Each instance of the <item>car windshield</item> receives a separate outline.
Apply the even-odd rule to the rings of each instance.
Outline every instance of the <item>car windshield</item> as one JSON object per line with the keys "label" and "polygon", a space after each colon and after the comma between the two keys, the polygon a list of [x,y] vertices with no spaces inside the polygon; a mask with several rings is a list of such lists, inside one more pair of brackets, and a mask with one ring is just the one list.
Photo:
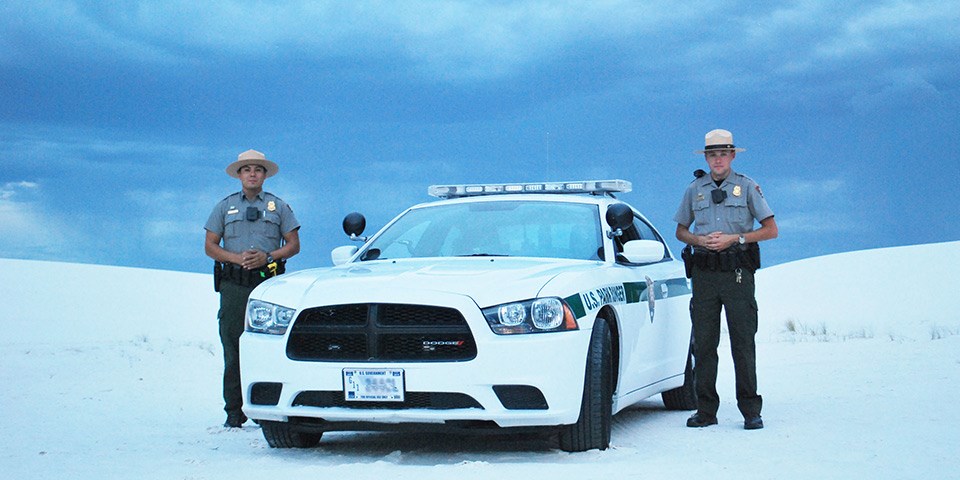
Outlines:
{"label": "car windshield", "polygon": [[435,205],[408,211],[370,244],[362,255],[361,260],[438,257],[475,256],[513,256],[594,260],[602,259],[602,236],[597,205],[536,201],[497,201]]}

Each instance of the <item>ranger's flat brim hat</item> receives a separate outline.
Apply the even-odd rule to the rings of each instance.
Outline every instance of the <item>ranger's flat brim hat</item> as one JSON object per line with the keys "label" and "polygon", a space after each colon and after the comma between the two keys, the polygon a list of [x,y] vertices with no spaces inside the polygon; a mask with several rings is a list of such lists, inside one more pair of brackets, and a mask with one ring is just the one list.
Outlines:
{"label": "ranger's flat brim hat", "polygon": [[709,132],[705,135],[705,146],[703,150],[698,150],[693,153],[698,154],[703,154],[709,151],[720,150],[732,150],[736,152],[740,152],[745,151],[745,149],[735,147],[732,133],[726,130],[720,129],[716,129]]}
{"label": "ranger's flat brim hat", "polygon": [[246,165],[258,165],[263,167],[266,171],[266,177],[268,178],[278,173],[279,169],[278,164],[266,159],[263,153],[250,149],[238,155],[238,160],[230,164],[226,169],[226,173],[232,177],[239,178],[239,170]]}

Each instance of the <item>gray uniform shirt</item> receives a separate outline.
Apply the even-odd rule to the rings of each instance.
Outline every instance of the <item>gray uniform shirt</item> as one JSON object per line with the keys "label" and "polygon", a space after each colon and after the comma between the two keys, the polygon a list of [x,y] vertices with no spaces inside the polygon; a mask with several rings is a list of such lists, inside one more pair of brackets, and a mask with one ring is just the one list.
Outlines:
{"label": "gray uniform shirt", "polygon": [[[205,229],[221,236],[224,249],[234,253],[238,253],[251,248],[266,252],[274,251],[282,246],[283,235],[301,227],[288,204],[269,192],[260,192],[251,203],[241,191],[223,199],[214,208],[205,225]],[[258,211],[256,220],[247,220],[247,207],[254,207]]]}
{"label": "gray uniform shirt", "polygon": [[711,192],[718,187],[709,174],[696,179],[688,186],[674,218],[676,222],[689,228],[691,224],[695,224],[691,231],[694,235],[706,235],[717,231],[727,234],[740,234],[754,230],[754,221],[761,221],[774,215],[758,186],[751,178],[732,171],[719,187],[727,193],[725,200],[718,204],[713,202]]}

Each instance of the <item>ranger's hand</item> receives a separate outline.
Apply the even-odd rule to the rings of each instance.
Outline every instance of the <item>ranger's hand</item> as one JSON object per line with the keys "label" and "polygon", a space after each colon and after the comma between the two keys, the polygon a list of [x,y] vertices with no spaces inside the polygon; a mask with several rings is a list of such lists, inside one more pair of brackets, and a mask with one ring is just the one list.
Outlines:
{"label": "ranger's hand", "polygon": [[724,234],[720,232],[714,232],[703,237],[703,246],[714,251],[720,251],[729,247],[738,242],[739,238],[737,235],[728,234]]}
{"label": "ranger's hand", "polygon": [[241,254],[242,258],[241,266],[249,270],[255,269],[261,267],[266,264],[266,254],[267,253],[252,249],[245,251]]}

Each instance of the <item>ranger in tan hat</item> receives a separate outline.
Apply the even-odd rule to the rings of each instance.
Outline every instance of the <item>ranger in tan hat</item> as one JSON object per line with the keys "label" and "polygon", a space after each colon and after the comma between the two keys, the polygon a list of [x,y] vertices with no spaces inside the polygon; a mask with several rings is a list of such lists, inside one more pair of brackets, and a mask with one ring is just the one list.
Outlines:
{"label": "ranger in tan hat", "polygon": [[719,396],[716,389],[721,308],[726,314],[735,369],[737,402],[747,430],[763,428],[761,416],[762,398],[757,392],[755,340],[758,324],[754,271],[761,266],[758,242],[778,237],[778,229],[773,213],[757,184],[751,179],[732,170],[731,165],[737,153],[745,150],[734,145],[732,132],[718,129],[706,133],[704,149],[694,152],[705,156],[710,174],[699,170],[695,173],[696,178],[687,188],[674,218],[677,223],[676,238],[688,245],[682,252],[688,275],[692,280],[691,312],[694,340],[694,364],[698,411],[687,420],[687,427],[704,427],[718,423]]}
{"label": "ranger in tan hat", "polygon": [[221,294],[219,315],[220,334],[224,357],[223,393],[227,415],[226,427],[240,427],[247,420],[242,410],[239,364],[239,339],[244,330],[244,318],[248,296],[254,288],[266,279],[284,273],[286,260],[300,252],[299,232],[300,225],[288,204],[271,193],[263,191],[264,180],[278,173],[278,166],[256,150],[247,150],[225,169],[227,174],[241,181],[241,191],[227,196],[216,205],[206,223],[205,253],[214,260],[215,290]]}

